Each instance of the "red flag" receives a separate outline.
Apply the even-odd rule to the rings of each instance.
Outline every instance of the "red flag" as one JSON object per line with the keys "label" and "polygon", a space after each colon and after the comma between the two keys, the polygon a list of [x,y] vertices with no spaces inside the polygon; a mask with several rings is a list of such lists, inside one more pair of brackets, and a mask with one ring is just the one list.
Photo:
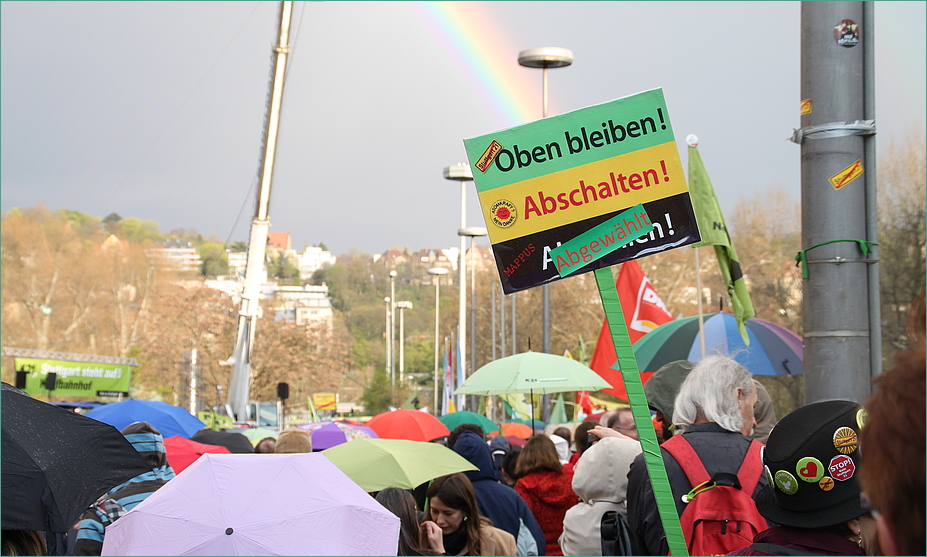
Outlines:
{"label": "red flag", "polygon": [[577,398],[577,402],[581,407],[583,412],[588,415],[592,413],[592,404],[589,395],[589,391],[578,391],[576,394]]}
{"label": "red flag", "polygon": [[[616,283],[616,287],[632,344],[658,326],[674,319],[637,262],[633,260],[622,264]],[[623,400],[628,399],[620,371],[611,367],[618,362],[607,321],[603,320],[602,328],[589,367],[609,382],[614,388],[601,390]],[[644,383],[653,372],[641,372],[641,378]]]}

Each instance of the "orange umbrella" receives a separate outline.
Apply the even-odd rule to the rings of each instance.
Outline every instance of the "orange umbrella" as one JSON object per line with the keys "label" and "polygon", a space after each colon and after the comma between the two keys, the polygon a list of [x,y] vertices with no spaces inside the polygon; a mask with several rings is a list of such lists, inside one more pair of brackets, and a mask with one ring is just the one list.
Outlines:
{"label": "orange umbrella", "polygon": [[503,434],[507,436],[514,436],[523,439],[529,439],[533,434],[533,430],[529,425],[516,422],[511,422],[507,423],[503,423],[501,426]]}
{"label": "orange umbrella", "polygon": [[417,441],[429,441],[449,435],[450,432],[447,427],[431,414],[417,410],[403,409],[399,409],[383,413],[373,417],[366,425],[375,431],[380,438],[387,439],[403,439]]}
{"label": "orange umbrella", "polygon": [[226,448],[222,446],[199,443],[179,436],[172,436],[163,439],[167,459],[169,464],[175,473],[179,473],[189,466],[205,453],[216,453],[227,454],[231,452]]}

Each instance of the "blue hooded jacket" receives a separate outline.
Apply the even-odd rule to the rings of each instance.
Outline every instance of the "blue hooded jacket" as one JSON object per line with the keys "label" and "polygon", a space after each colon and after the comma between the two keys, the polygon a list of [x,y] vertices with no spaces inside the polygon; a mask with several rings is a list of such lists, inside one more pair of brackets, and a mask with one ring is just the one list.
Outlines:
{"label": "blue hooded jacket", "polygon": [[545,541],[543,533],[530,509],[523,499],[511,488],[498,482],[497,473],[493,465],[491,449],[479,436],[471,431],[463,431],[452,448],[479,469],[465,472],[473,486],[481,514],[492,520],[496,527],[512,534],[517,542],[518,555],[544,555]]}

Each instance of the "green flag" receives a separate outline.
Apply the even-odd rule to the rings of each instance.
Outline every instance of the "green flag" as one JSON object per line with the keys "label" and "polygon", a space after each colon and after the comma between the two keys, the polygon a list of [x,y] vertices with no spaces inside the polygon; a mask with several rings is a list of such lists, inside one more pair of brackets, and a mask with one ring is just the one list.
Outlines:
{"label": "green flag", "polygon": [[714,246],[721,273],[726,284],[739,330],[745,343],[749,345],[745,322],[755,314],[743,276],[737,254],[729,235],[725,221],[713,187],[696,146],[690,145],[688,151],[688,177],[690,198],[695,212],[702,241],[692,245],[696,247]]}
{"label": "green flag", "polygon": [[565,403],[563,393],[560,393],[555,403],[550,415],[549,423],[554,424],[567,423],[567,418],[565,408]]}

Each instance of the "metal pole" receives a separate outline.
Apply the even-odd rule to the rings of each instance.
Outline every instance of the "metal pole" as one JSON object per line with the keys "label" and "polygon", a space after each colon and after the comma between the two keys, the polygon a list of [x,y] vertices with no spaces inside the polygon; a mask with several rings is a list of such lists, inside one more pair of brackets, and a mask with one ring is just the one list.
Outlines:
{"label": "metal pole", "polygon": [[[878,241],[878,231],[876,147],[876,135],[866,135],[864,139],[864,173],[866,197],[866,237],[871,243],[868,270],[868,288],[870,343],[870,371],[872,379],[882,372],[882,345],[879,256]],[[864,50],[863,80],[864,84],[864,120],[875,120],[875,76],[874,37],[875,33],[874,6],[872,1],[865,1],[863,7],[862,46]]]}
{"label": "metal pole", "polygon": [[399,306],[399,336],[398,340],[399,348],[399,374],[398,372],[399,380],[399,385],[402,386],[404,378],[404,306]]}
{"label": "metal pole", "polygon": [[396,271],[392,270],[389,274],[390,284],[390,298],[388,339],[389,345],[389,372],[391,383],[391,387],[394,391],[396,384],[395,371],[395,312],[396,308],[395,287],[394,280],[395,282]]}
{"label": "metal pole", "polygon": [[517,326],[516,317],[516,293],[511,294],[511,318],[512,322],[511,326],[512,346],[512,355],[517,354],[516,339],[516,324]]}
{"label": "metal pole", "polygon": [[390,305],[391,297],[385,297],[384,301],[386,305],[386,321],[385,338],[386,348],[385,371],[387,375],[390,375],[390,360],[391,360],[389,331],[390,329]]}
{"label": "metal pole", "polygon": [[[850,20],[864,30],[863,2],[806,2],[801,3],[801,98],[811,102],[811,111],[800,116],[803,131],[815,126],[826,126],[835,132],[815,135],[805,134],[801,140],[802,186],[802,247],[807,250],[808,278],[803,280],[803,308],[805,403],[835,398],[863,401],[870,392],[870,318],[867,307],[869,264],[856,241],[823,242],[867,239],[865,179],[846,181],[839,189],[832,185],[830,178],[844,174],[864,159],[864,138],[843,125],[864,118],[864,49],[834,30],[838,22]],[[874,169],[862,167],[865,175]]]}
{"label": "metal pole", "polygon": [[506,330],[505,307],[505,296],[500,284],[500,298],[499,302],[500,312],[500,358],[504,358],[506,355]]}
{"label": "metal pole", "polygon": [[491,329],[492,333],[491,356],[492,361],[496,361],[496,343],[497,339],[496,316],[496,304],[495,283],[493,280],[491,283]]}
{"label": "metal pole", "polygon": [[439,291],[440,287],[440,275],[435,275],[435,332],[434,355],[434,398],[433,415],[437,416],[440,415],[438,394],[439,374],[439,321],[440,295]]}
{"label": "metal pole", "polygon": [[292,1],[282,1],[278,13],[278,39],[273,49],[275,53],[272,63],[272,79],[269,91],[263,138],[263,152],[259,170],[258,202],[251,229],[244,285],[240,307],[236,340],[233,357],[228,402],[239,421],[247,421],[249,393],[251,377],[251,359],[256,321],[260,311],[260,285],[269,225],[269,200],[272,181],[287,61],[289,50],[289,30],[292,13]]}
{"label": "metal pole", "polygon": [[[459,357],[458,364],[458,382],[461,375],[466,376],[466,256],[466,237],[461,234],[459,238],[460,250],[458,265],[459,287],[459,301],[458,334],[457,345]],[[460,230],[466,228],[465,220],[466,218],[466,196],[465,181],[460,181],[460,205],[461,209],[460,218]],[[469,408],[462,407],[457,410],[465,410]],[[462,401],[466,400],[465,396],[460,398]]]}

